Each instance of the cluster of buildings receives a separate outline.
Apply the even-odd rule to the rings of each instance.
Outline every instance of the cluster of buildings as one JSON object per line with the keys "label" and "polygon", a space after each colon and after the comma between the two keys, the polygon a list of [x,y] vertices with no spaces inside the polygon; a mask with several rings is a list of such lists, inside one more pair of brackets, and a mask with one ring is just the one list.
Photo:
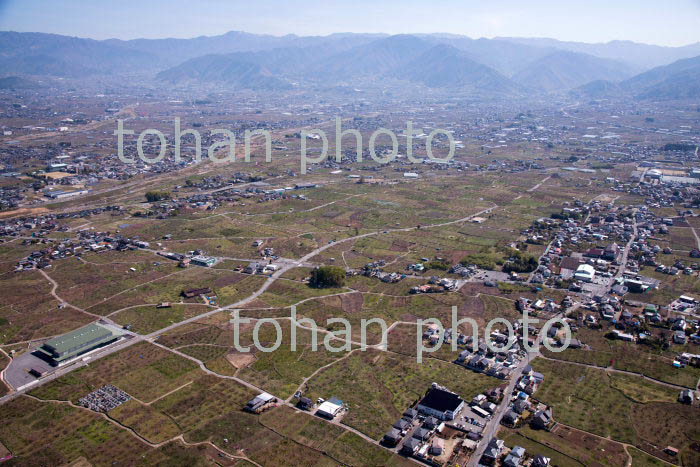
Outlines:
{"label": "cluster of buildings", "polygon": [[439,293],[449,291],[456,290],[458,286],[457,280],[448,278],[440,278],[436,276],[432,276],[427,284],[412,287],[409,291],[409,293],[414,294],[435,293]]}
{"label": "cluster of buildings", "polygon": [[[660,307],[656,305],[629,300],[621,299],[612,294],[595,297],[583,305],[579,312],[574,316],[569,318],[571,331],[576,331],[579,327],[584,326],[594,329],[602,330],[610,338],[638,344],[659,345],[665,348],[675,345],[684,345],[690,342],[700,344],[700,323],[699,319],[673,313],[668,306]],[[697,359],[678,357],[674,363],[677,367],[700,363]],[[585,344],[573,338],[569,345],[570,348],[585,348]],[[686,299],[694,300],[690,296]]]}
{"label": "cluster of buildings", "polygon": [[[61,240],[54,240],[45,238],[38,244],[46,247],[35,251],[17,263],[16,271],[49,268],[53,261],[75,256],[80,257],[85,252],[118,251],[134,250],[138,248],[148,248],[150,243],[133,238],[126,237],[119,234],[113,234],[109,232],[97,232],[90,229],[79,230],[76,238],[69,238]],[[33,242],[28,239],[29,244]]]}
{"label": "cluster of buildings", "polygon": [[508,402],[508,409],[501,419],[503,425],[515,428],[521,426],[525,423],[529,423],[533,428],[538,429],[550,430],[554,425],[551,408],[532,397],[538,388],[544,381],[544,375],[535,371],[528,365],[524,369]]}
{"label": "cluster of buildings", "polygon": [[[386,283],[397,283],[406,278],[406,275],[395,272],[386,272],[382,269],[387,263],[383,260],[376,261],[365,264],[359,273],[366,277],[376,278]],[[349,271],[348,274],[353,275],[358,273],[358,271]]]}
{"label": "cluster of buildings", "polygon": [[[501,424],[511,428],[518,428],[527,423],[535,429],[552,430],[555,424],[551,408],[532,397],[534,393],[544,380],[544,375],[533,370],[528,364],[523,370],[512,394],[507,395],[508,409],[500,420]],[[527,454],[523,447],[515,446],[511,449],[506,448],[504,441],[497,438],[491,438],[479,462],[482,465],[498,465],[510,467],[518,467],[526,464],[532,467],[547,467],[551,465],[551,459],[540,454],[532,456]],[[488,397],[482,394],[476,397],[472,403],[474,411],[483,410],[483,406],[489,403]]]}
{"label": "cluster of buildings", "polygon": [[538,454],[533,457],[526,455],[526,449],[520,446],[515,446],[510,449],[506,447],[504,441],[493,437],[489,442],[485,451],[479,462],[484,465],[501,465],[505,467],[519,467],[526,464],[530,460],[529,467],[548,467],[553,465],[551,458]]}
{"label": "cluster of buildings", "polygon": [[306,411],[314,411],[315,415],[332,421],[341,416],[349,410],[349,407],[341,400],[335,397],[332,397],[327,400],[319,397],[315,403],[311,398],[302,395],[302,391],[298,391],[294,396],[297,400],[297,408]]}
{"label": "cluster of buildings", "polygon": [[[476,351],[466,350],[462,350],[455,362],[473,371],[495,377],[501,379],[508,379],[512,371],[524,356],[518,342],[513,342],[511,347],[507,350],[505,350],[506,345],[511,337],[498,331],[494,331],[491,336],[491,346],[487,345],[486,342],[479,342]],[[465,339],[465,345],[470,346],[472,337],[470,336]],[[497,350],[500,348],[504,350]]]}
{"label": "cluster of buildings", "polygon": [[[175,252],[157,251],[158,255],[170,260],[177,261],[179,267],[186,268],[192,265],[203,267],[213,267],[219,262],[219,258],[205,255],[201,250],[194,250],[184,254]],[[147,249],[148,245],[145,246]]]}
{"label": "cluster of buildings", "polygon": [[455,432],[465,434],[453,429],[446,429],[459,415],[466,406],[466,402],[458,395],[434,383],[414,407],[408,408],[383,437],[382,444],[387,447],[408,456],[416,457],[434,465],[441,465],[451,453],[446,452],[446,442],[450,437],[449,433]]}

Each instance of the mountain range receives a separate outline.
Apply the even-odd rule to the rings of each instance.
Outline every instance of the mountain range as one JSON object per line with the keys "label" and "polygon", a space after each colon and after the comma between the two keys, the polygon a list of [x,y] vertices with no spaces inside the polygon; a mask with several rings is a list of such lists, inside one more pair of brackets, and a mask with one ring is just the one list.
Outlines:
{"label": "mountain range", "polygon": [[240,89],[281,90],[300,85],[345,85],[406,81],[431,88],[501,94],[572,92],[583,96],[600,97],[622,92],[641,98],[665,99],[699,97],[700,43],[674,48],[620,41],[598,44],[589,44],[543,39],[508,38],[476,39],[450,34],[387,35],[345,33],[326,36],[272,36],[233,31],[219,36],[205,36],[189,39],[96,40],[41,33],[0,32],[0,68],[3,76],[58,77],[73,79],[104,75],[138,75],[173,85],[185,85],[191,83],[213,83]]}

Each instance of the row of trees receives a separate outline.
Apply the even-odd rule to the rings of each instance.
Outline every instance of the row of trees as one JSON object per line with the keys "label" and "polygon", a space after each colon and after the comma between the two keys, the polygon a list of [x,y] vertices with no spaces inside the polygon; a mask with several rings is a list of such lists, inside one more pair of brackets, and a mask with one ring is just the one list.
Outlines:
{"label": "row of trees", "polygon": [[335,288],[344,286],[345,282],[346,274],[343,268],[335,266],[322,266],[311,270],[310,286],[317,288]]}
{"label": "row of trees", "polygon": [[150,202],[155,202],[163,200],[167,200],[171,198],[171,196],[170,192],[162,191],[150,191],[145,194],[145,196],[147,201]]}

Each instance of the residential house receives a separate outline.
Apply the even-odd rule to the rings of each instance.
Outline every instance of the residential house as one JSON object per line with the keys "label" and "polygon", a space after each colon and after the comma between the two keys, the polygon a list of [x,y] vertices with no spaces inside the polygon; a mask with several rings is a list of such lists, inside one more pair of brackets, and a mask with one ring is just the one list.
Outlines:
{"label": "residential house", "polygon": [[246,404],[245,410],[252,412],[256,412],[268,403],[276,401],[275,397],[267,393],[261,393]]}
{"label": "residential house", "polygon": [[458,395],[436,386],[433,386],[418,404],[417,410],[422,413],[433,416],[441,420],[453,420],[465,405],[465,401],[461,399]]}
{"label": "residential house", "polygon": [[512,410],[508,410],[504,415],[501,420],[503,424],[507,425],[512,427],[516,425],[519,420],[520,419],[519,414]]}
{"label": "residential house", "polygon": [[301,397],[297,403],[297,407],[303,410],[309,410],[313,407],[314,403],[313,402],[310,398],[306,397]]}
{"label": "residential house", "polygon": [[401,431],[395,428],[393,428],[384,435],[383,440],[386,445],[392,446],[396,446],[401,439],[402,438]]}
{"label": "residential house", "polygon": [[504,467],[519,467],[522,463],[524,459],[525,453],[525,449],[519,446],[515,446],[508,455],[504,461],[503,464]]}
{"label": "residential house", "polygon": [[444,439],[439,438],[435,438],[432,443],[430,450],[430,454],[436,456],[437,456],[441,455],[444,451]]}
{"label": "residential house", "polygon": [[413,432],[412,437],[413,438],[423,441],[427,440],[429,438],[431,433],[430,430],[423,428],[418,428]]}
{"label": "residential house", "polygon": [[489,465],[493,465],[503,452],[505,441],[494,438],[492,438],[489,442],[485,451],[482,457],[482,462]]}
{"label": "residential house", "polygon": [[551,408],[548,408],[544,410],[538,410],[533,417],[531,421],[532,427],[538,429],[548,429],[553,421]]}
{"label": "residential house", "polygon": [[403,413],[402,418],[412,421],[418,416],[418,412],[416,409],[410,408]]}
{"label": "residential house", "polygon": [[421,441],[415,438],[411,438],[405,441],[401,449],[401,453],[408,455],[413,455],[417,452],[421,445]]}
{"label": "residential house", "polygon": [[407,430],[412,426],[411,422],[403,418],[399,419],[395,424],[394,422],[393,428],[397,429],[401,431]]}
{"label": "residential house", "polygon": [[428,416],[424,421],[422,425],[423,428],[430,430],[432,430],[438,427],[441,422],[436,418],[432,416]]}
{"label": "residential house", "polygon": [[684,331],[675,331],[673,335],[673,342],[680,345],[683,345],[687,343],[687,337]]}

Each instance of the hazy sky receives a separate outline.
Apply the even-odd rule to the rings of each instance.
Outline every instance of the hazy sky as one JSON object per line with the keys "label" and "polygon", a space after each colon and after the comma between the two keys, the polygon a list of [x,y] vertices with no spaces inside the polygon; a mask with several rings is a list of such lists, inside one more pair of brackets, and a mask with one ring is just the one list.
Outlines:
{"label": "hazy sky", "polygon": [[604,42],[617,39],[664,45],[683,45],[700,41],[700,0],[424,0],[307,0],[301,1],[241,0],[129,0],[113,1],[91,0],[0,0],[0,30],[47,32],[100,39],[113,37],[127,39],[135,38],[190,37],[221,34],[233,30],[279,35],[291,33],[302,35],[324,35],[336,32],[428,33],[445,32],[466,35],[474,38],[500,36],[543,37],[586,42]]}

